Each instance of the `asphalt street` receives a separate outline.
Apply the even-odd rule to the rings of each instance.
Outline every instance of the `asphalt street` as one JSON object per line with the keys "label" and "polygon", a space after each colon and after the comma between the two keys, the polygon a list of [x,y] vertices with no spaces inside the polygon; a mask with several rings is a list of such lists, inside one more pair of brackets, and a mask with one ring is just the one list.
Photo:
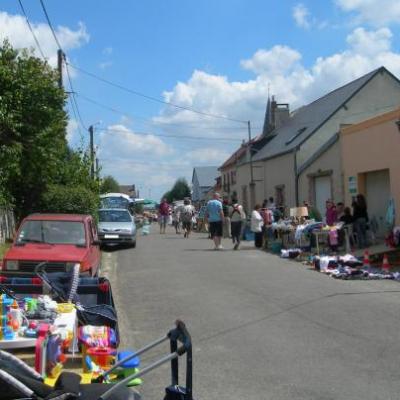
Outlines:
{"label": "asphalt street", "polygon": [[[212,251],[212,244],[205,234],[196,234],[187,240],[171,231],[161,236],[155,224],[150,235],[138,237],[137,249],[122,249],[104,253],[104,265],[110,275],[117,304],[123,347],[137,348],[165,334],[177,317],[185,321],[192,335],[194,354],[194,398],[222,400],[242,399],[261,400],[316,399],[320,400],[347,399],[400,399],[400,317],[400,283],[388,281],[339,281],[311,270],[299,263],[279,258],[253,248],[252,243],[244,242],[241,251],[233,251],[229,240],[224,240],[225,251]],[[169,368],[164,366],[146,376],[141,390],[146,400],[161,400],[170,379]],[[142,357],[145,363],[169,350],[167,345]]]}

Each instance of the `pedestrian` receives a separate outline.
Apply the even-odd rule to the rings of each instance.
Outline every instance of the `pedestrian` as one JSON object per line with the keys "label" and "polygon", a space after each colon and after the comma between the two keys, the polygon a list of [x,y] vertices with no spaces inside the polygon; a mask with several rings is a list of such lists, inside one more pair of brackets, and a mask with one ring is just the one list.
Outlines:
{"label": "pedestrian", "polygon": [[341,221],[341,219],[344,215],[345,206],[343,202],[338,202],[336,206],[337,216],[337,221]]}
{"label": "pedestrian", "polygon": [[228,198],[224,198],[223,203],[223,212],[224,216],[223,229],[223,238],[229,238],[231,237],[231,233],[230,214],[229,209],[230,211],[230,207]]}
{"label": "pedestrian", "polygon": [[232,241],[234,245],[233,249],[238,250],[240,245],[241,239],[242,229],[242,225],[246,218],[246,215],[243,209],[242,205],[239,204],[236,198],[232,198],[232,205],[230,215],[230,219],[231,231]]}
{"label": "pedestrian", "polygon": [[367,206],[365,198],[362,194],[358,194],[354,200],[352,205],[353,209],[353,226],[357,236],[358,245],[360,249],[367,247],[367,235],[366,237],[368,217]]}
{"label": "pedestrian", "polygon": [[180,206],[175,206],[172,212],[172,223],[175,228],[176,234],[180,234],[180,218],[181,210]]}
{"label": "pedestrian", "polygon": [[267,248],[268,246],[268,240],[273,238],[273,232],[271,228],[271,226],[274,221],[273,213],[272,209],[268,208],[269,204],[268,200],[264,200],[263,205],[259,212],[261,216],[263,219],[263,225],[262,230],[263,242],[262,247]]}
{"label": "pedestrian", "polygon": [[189,238],[189,236],[192,230],[193,219],[195,212],[195,211],[194,207],[190,204],[190,200],[188,199],[184,199],[184,204],[183,206],[180,214],[180,218],[182,223],[182,227],[184,232],[184,236],[185,238]]}
{"label": "pedestrian", "polygon": [[329,199],[326,202],[326,223],[328,226],[332,226],[336,223],[338,219],[337,216],[337,212],[336,207],[333,201]]}
{"label": "pedestrian", "polygon": [[257,248],[261,248],[263,243],[263,226],[264,224],[263,219],[259,211],[260,211],[261,207],[259,204],[256,204],[253,211],[252,210],[251,219],[251,231],[254,232],[254,237],[255,247]]}
{"label": "pedestrian", "polygon": [[276,205],[274,201],[274,198],[273,197],[269,197],[268,204],[269,205],[265,208],[269,208],[272,212],[273,211],[276,209]]}
{"label": "pedestrian", "polygon": [[213,199],[208,201],[206,208],[206,217],[208,221],[209,225],[209,231],[212,239],[213,239],[215,246],[215,250],[221,250],[222,248],[221,242],[223,230],[223,226],[224,216],[223,211],[222,204],[219,193],[213,193]]}
{"label": "pedestrian", "polygon": [[166,228],[166,226],[168,222],[170,208],[169,206],[166,198],[163,198],[159,207],[159,216],[160,234],[165,234]]}
{"label": "pedestrian", "polygon": [[345,225],[349,225],[353,223],[353,216],[351,215],[351,211],[350,207],[345,207],[344,210],[343,215],[339,217],[341,218],[339,219],[342,223],[343,221]]}

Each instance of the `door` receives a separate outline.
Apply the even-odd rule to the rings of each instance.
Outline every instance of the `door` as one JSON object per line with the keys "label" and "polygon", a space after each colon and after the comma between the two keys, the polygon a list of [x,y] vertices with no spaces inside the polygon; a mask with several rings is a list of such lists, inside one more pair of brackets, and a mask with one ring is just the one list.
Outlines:
{"label": "door", "polygon": [[391,195],[390,190],[390,180],[389,169],[384,170],[374,171],[365,174],[365,181],[366,197],[368,213],[371,225],[371,227],[377,229],[376,235],[379,237],[384,237],[386,233],[385,218],[389,200]]}
{"label": "door", "polygon": [[326,201],[331,198],[332,191],[331,188],[331,176],[321,176],[315,178],[314,186],[315,194],[315,206],[321,214],[322,218],[325,219],[326,209]]}

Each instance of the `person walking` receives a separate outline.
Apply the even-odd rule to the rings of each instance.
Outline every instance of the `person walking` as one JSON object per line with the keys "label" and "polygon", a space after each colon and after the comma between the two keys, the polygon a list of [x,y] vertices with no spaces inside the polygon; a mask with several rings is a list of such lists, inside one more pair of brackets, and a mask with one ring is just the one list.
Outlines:
{"label": "person walking", "polygon": [[367,247],[367,239],[366,235],[368,218],[367,206],[365,198],[362,194],[358,194],[354,200],[352,205],[353,209],[353,225],[356,232],[357,237],[358,245],[360,249]]}
{"label": "person walking", "polygon": [[261,207],[259,204],[256,204],[253,211],[252,210],[251,219],[251,231],[254,232],[255,238],[254,237],[255,247],[257,248],[261,248],[263,243],[263,228],[264,222],[262,217],[259,211],[260,211]]}
{"label": "person walking", "polygon": [[225,198],[222,204],[224,217],[223,228],[223,238],[230,238],[231,236],[231,231],[230,216],[230,212],[229,214],[230,207],[229,202],[227,198]]}
{"label": "person walking", "polygon": [[190,204],[190,200],[188,199],[184,199],[184,204],[181,211],[180,215],[182,224],[182,228],[184,232],[184,238],[189,238],[192,229],[193,219],[195,211],[193,206]]}
{"label": "person walking", "polygon": [[215,246],[215,250],[221,250],[222,248],[221,242],[223,230],[223,226],[224,216],[223,211],[222,204],[219,193],[213,193],[213,199],[208,201],[206,208],[206,217],[208,221],[209,225],[209,231],[212,239],[213,239]]}
{"label": "person walking", "polygon": [[166,198],[163,198],[161,203],[159,207],[159,220],[160,230],[160,234],[165,234],[167,222],[168,222],[169,214],[170,207],[169,206]]}
{"label": "person walking", "polygon": [[242,229],[242,225],[246,218],[246,215],[244,211],[242,206],[238,203],[237,199],[232,199],[232,208],[230,214],[230,219],[231,231],[232,241],[234,245],[233,249],[238,250],[240,245],[241,239]]}

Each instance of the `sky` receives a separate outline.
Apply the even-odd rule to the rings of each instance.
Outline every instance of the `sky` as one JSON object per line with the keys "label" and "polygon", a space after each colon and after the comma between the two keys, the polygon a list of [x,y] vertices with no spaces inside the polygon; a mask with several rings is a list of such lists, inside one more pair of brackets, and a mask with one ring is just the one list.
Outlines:
{"label": "sky", "polygon": [[[194,166],[219,166],[248,137],[247,120],[251,122],[251,136],[261,133],[268,95],[274,95],[278,102],[289,103],[291,111],[382,65],[400,78],[400,0],[310,0],[306,1],[244,0],[151,0],[143,1],[71,0],[64,2],[57,0],[43,0],[58,40],[66,55],[72,86],[64,79],[66,89],[73,92],[67,106],[69,121],[67,137],[71,147],[88,147],[88,126],[94,125],[96,152],[103,176],[112,175],[121,184],[136,184],[141,196],[159,200],[178,177],[185,177],[190,183]],[[15,48],[30,48],[41,57],[17,0],[2,0],[0,4],[0,40],[7,38]],[[21,0],[23,6],[45,57],[51,65],[56,66],[57,45],[48,25],[39,0]],[[72,108],[75,101],[79,110]]]}

